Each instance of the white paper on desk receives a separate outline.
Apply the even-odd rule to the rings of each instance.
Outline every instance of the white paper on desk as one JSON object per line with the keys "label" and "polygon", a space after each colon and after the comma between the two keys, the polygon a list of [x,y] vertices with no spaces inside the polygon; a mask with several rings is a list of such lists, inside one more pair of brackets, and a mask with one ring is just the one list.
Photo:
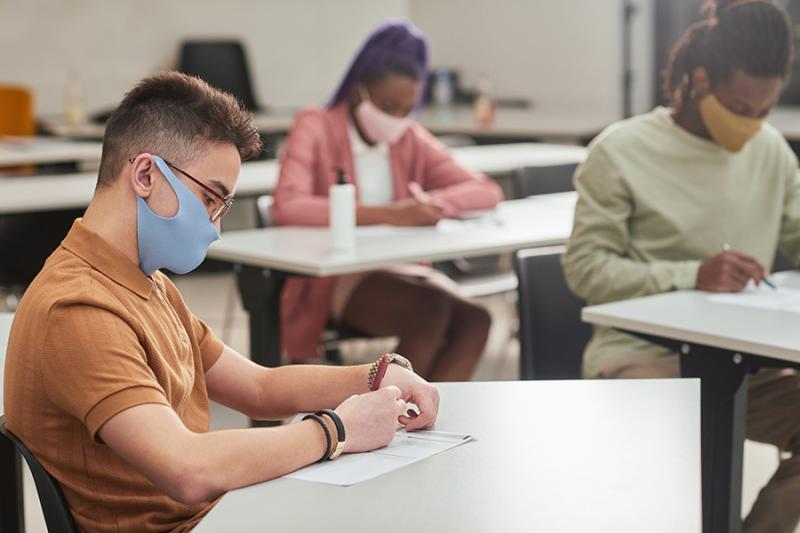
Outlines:
{"label": "white paper on desk", "polygon": [[420,430],[408,433],[401,429],[396,434],[394,439],[387,447],[370,452],[344,455],[334,461],[330,461],[314,464],[285,476],[285,478],[330,484],[340,486],[348,486],[368,480],[427,458],[472,440],[472,435],[451,433],[432,430]]}
{"label": "white paper on desk", "polygon": [[714,295],[709,297],[709,301],[717,303],[744,306],[754,308],[800,313],[800,290],[783,286],[773,289],[763,284],[759,287],[750,285],[743,291],[739,293]]}

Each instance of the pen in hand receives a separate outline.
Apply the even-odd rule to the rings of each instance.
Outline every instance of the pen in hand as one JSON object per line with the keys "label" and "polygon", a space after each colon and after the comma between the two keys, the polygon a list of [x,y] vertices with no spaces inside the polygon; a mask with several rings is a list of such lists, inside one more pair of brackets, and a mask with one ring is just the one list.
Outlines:
{"label": "pen in hand", "polygon": [[[774,290],[777,290],[777,286],[768,278],[769,272],[765,271],[761,280],[769,287]],[[731,251],[732,249],[729,243],[725,242],[722,246],[722,251],[725,252]]]}

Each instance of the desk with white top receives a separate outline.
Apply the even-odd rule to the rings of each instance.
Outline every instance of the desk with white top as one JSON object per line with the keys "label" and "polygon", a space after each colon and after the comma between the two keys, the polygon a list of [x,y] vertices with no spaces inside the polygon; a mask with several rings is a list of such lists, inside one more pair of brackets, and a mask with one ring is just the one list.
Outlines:
{"label": "desk with white top", "polygon": [[102,143],[94,142],[82,142],[40,137],[0,137],[0,167],[8,167],[35,164],[92,162],[101,160]]}
{"label": "desk with white top", "polygon": [[[67,174],[16,176],[0,176],[0,214],[20,213],[83,208],[88,204],[92,197],[97,179],[97,172]],[[453,156],[468,168],[496,176],[507,174],[521,167],[558,165],[582,162],[586,156],[586,149],[578,146],[531,143],[519,143],[503,145],[475,146],[452,149]],[[279,165],[276,160],[246,162],[242,165],[236,191],[237,197],[254,196],[270,193],[278,183]]]}
{"label": "desk with white top", "polygon": [[[97,180],[97,171],[83,173],[21,176],[0,176],[0,214],[22,213],[85,208],[93,196]],[[242,165],[236,191],[237,197],[255,196],[267,193],[274,189],[278,176],[278,163],[273,160],[247,162]]]}
{"label": "desk with white top", "polygon": [[333,533],[484,532],[637,533],[700,533],[701,515],[699,381],[698,380],[632,380],[536,381],[438,384],[442,400],[436,430],[473,434],[476,440],[377,478],[347,488],[289,479],[278,479],[227,493],[195,529],[199,532],[325,531]]}
{"label": "desk with white top", "polygon": [[[478,138],[489,137],[497,139],[518,140],[542,139],[561,142],[583,143],[619,118],[603,110],[553,109],[497,108],[493,122],[489,125],[483,126],[476,121],[473,107],[465,105],[448,106],[426,106],[418,118],[421,125],[435,135],[465,135]],[[62,117],[42,117],[44,129],[55,135],[68,138],[102,139],[105,124],[87,123],[69,126]],[[285,135],[292,127],[297,110],[279,109],[271,112],[254,114],[254,124],[261,133],[268,135]]]}
{"label": "desk with white top", "polygon": [[422,261],[444,260],[511,252],[525,248],[563,244],[571,233],[576,196],[575,192],[539,196],[501,203],[495,212],[475,221],[442,221],[438,227],[418,228],[367,227],[357,228],[355,248],[349,252],[332,252],[328,228],[296,227],[276,227],[222,233],[222,238],[210,247],[207,257],[237,264],[239,287],[244,307],[249,312],[251,359],[265,366],[279,366],[280,360],[279,295],[287,275],[325,276],[345,274]]}
{"label": "desk with white top", "polygon": [[[749,373],[761,367],[800,367],[800,332],[797,328],[798,314],[789,311],[762,309],[711,301],[709,294],[697,291],[679,291],[589,307],[583,309],[583,320],[598,326],[619,329],[666,347],[680,354],[682,376],[701,378],[702,392],[704,532],[722,531],[737,532],[741,530],[740,514],[743,448],[744,442]],[[800,287],[800,273],[781,273],[772,276],[778,286]]]}
{"label": "desk with white top", "polygon": [[800,141],[800,106],[778,106],[768,116],[767,121],[773,126],[780,131],[787,140],[791,142],[795,142]]}

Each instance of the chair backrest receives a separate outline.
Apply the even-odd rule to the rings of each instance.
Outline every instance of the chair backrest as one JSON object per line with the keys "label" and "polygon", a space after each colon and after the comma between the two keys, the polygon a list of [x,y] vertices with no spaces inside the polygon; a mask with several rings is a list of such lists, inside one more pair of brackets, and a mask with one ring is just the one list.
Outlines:
{"label": "chair backrest", "polygon": [[773,261],[772,270],[773,272],[777,272],[793,270],[797,269],[798,265],[791,260],[782,252],[778,251],[775,256]]}
{"label": "chair backrest", "polygon": [[74,522],[68,506],[58,483],[42,466],[22,441],[6,428],[4,416],[0,416],[0,434],[11,442],[17,450],[23,457],[30,468],[36,487],[48,531],[71,533],[76,531]]}
{"label": "chair backrest", "polygon": [[592,333],[591,326],[582,322],[580,316],[583,302],[574,296],[567,286],[560,260],[564,246],[520,250],[515,257],[515,268],[518,278],[518,306],[520,325],[520,379],[577,379],[581,377],[581,367],[583,351]]}
{"label": "chair backrest", "polygon": [[274,200],[273,196],[269,195],[264,195],[257,198],[256,203],[256,219],[257,227],[262,228],[269,227],[273,225],[271,214],[271,211]]}
{"label": "chair backrest", "polygon": [[556,165],[521,167],[512,174],[512,182],[514,198],[524,198],[535,195],[556,193],[574,191],[572,179],[578,163]]}
{"label": "chair backrest", "polygon": [[221,41],[188,41],[182,44],[179,62],[179,70],[185,73],[197,76],[215,87],[232,94],[239,99],[246,108],[251,111],[256,111],[260,109],[255,98],[251,82],[245,50],[239,41]]}
{"label": "chair backrest", "polygon": [[31,92],[25,88],[10,86],[4,86],[0,85],[0,135],[31,136],[35,134],[35,122],[33,96]]}

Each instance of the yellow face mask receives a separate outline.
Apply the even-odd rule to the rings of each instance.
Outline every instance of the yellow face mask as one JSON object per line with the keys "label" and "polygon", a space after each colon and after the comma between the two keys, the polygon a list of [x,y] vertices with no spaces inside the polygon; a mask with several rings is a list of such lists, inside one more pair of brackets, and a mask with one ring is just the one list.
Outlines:
{"label": "yellow face mask", "polygon": [[749,140],[761,129],[764,119],[747,117],[732,112],[722,105],[713,93],[709,94],[701,99],[698,105],[701,117],[713,140],[723,148],[731,152],[739,152]]}

